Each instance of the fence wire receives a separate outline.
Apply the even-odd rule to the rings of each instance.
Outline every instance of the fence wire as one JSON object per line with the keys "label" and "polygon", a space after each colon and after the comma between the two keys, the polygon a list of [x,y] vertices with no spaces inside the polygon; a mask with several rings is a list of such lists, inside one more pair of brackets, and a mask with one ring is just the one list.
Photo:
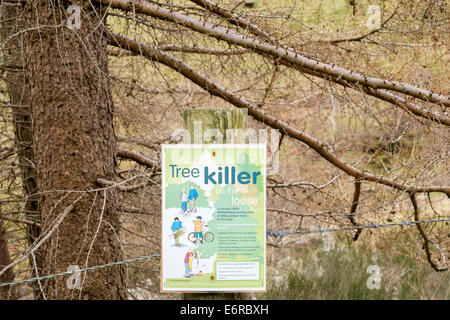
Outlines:
{"label": "fence wire", "polygon": [[[377,224],[353,226],[340,228],[334,228],[310,230],[294,231],[278,230],[280,231],[269,229],[265,232],[268,237],[281,238],[287,235],[295,235],[317,233],[321,233],[346,231],[362,229],[377,229],[385,227],[400,226],[410,226],[418,224],[445,222],[450,222],[450,218],[444,218],[440,219],[430,219],[410,221],[404,221],[395,223]],[[133,263],[150,259],[162,256],[159,254],[154,254],[125,260],[94,266],[82,268],[76,270],[63,272],[59,273],[26,279],[13,282],[1,283],[0,287],[13,286],[25,283],[48,279],[67,275],[110,267],[124,264]]]}

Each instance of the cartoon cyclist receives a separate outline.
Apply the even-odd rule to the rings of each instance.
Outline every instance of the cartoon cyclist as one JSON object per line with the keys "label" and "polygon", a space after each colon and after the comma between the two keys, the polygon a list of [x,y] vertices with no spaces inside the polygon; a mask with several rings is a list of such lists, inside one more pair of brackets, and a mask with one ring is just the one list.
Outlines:
{"label": "cartoon cyclist", "polygon": [[194,226],[194,232],[195,244],[201,238],[200,243],[203,244],[203,229],[204,223],[201,216],[197,216],[197,220],[193,220]]}

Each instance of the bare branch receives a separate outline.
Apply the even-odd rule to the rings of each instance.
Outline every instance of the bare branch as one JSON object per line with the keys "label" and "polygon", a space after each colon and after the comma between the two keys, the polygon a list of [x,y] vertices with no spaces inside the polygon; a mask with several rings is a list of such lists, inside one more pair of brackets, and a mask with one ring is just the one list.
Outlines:
{"label": "bare branch", "polygon": [[[448,270],[448,267],[441,267],[433,261],[432,256],[429,245],[430,241],[427,236],[423,228],[420,223],[416,224],[418,230],[424,241],[424,249],[426,253],[427,259],[431,266],[434,270],[440,272]],[[419,210],[416,198],[416,194],[412,192],[410,192],[410,199],[414,209],[414,218],[416,221],[420,220],[419,214]]]}
{"label": "bare branch", "polygon": [[147,181],[136,185],[128,186],[122,185],[116,182],[101,178],[98,178],[97,181],[100,184],[106,187],[111,187],[116,188],[122,191],[127,191],[125,192],[137,190],[146,186],[149,185],[149,181],[148,183]]}
{"label": "bare branch", "polygon": [[125,10],[133,10],[138,13],[146,14],[152,17],[167,21],[173,22],[203,34],[249,49],[258,53],[267,54],[273,57],[312,71],[325,74],[334,78],[341,79],[356,84],[375,89],[385,89],[401,93],[429,102],[438,103],[446,106],[450,106],[450,97],[435,93],[431,91],[396,81],[367,76],[332,64],[324,63],[314,59],[309,58],[303,55],[291,48],[285,48],[245,36],[235,31],[216,26],[211,23],[199,20],[144,1],[118,0],[97,0],[98,3],[109,5],[113,8]]}
{"label": "bare branch", "polygon": [[304,217],[313,217],[323,215],[328,215],[332,214],[332,211],[319,212],[306,214],[307,213],[299,213],[281,209],[273,208],[267,208],[266,210],[270,212],[276,212],[290,215]]}
{"label": "bare branch", "polygon": [[267,184],[266,188],[286,188],[300,186],[306,186],[311,187],[315,189],[322,189],[328,186],[334,182],[338,177],[339,179],[339,175],[337,175],[330,180],[324,184],[321,185],[317,185],[311,182],[300,181],[285,183],[283,183]]}
{"label": "bare branch", "polygon": [[0,276],[16,265],[20,263],[26,259],[30,254],[34,254],[34,252],[44,244],[48,239],[58,228],[63,221],[66,216],[71,212],[74,206],[84,195],[84,193],[80,196],[66,208],[63,211],[52,223],[53,224],[47,232],[43,232],[41,235],[42,238],[30,247],[27,250],[22,256],[22,257],[17,260],[12,262],[1,270],[0,271]]}
{"label": "bare branch", "polygon": [[13,218],[3,216],[3,217],[0,218],[1,219],[12,222],[20,223],[38,227],[40,228],[43,226],[38,222],[37,222],[25,219]]}
{"label": "bare branch", "polygon": [[[163,44],[158,46],[159,50],[170,52],[178,52],[200,54],[215,55],[219,56],[240,55],[250,53],[252,53],[252,51],[245,49],[228,50],[208,48],[187,46],[172,44]],[[108,54],[115,56],[121,57],[122,56],[132,56],[137,54],[116,50],[109,50]]]}
{"label": "bare branch", "polygon": [[[355,212],[356,212],[360,196],[361,186],[361,182],[357,180],[355,182],[355,187],[349,217],[350,221],[354,226],[358,226],[358,225],[355,220]],[[357,230],[354,236],[354,241],[358,240],[359,236],[362,231],[362,229],[357,229]]]}
{"label": "bare branch", "polygon": [[122,158],[132,160],[142,165],[146,166],[150,168],[155,168],[159,167],[159,165],[158,161],[149,158],[137,152],[123,148],[118,148],[117,155]]}
{"label": "bare branch", "polygon": [[219,6],[207,0],[189,0],[192,2],[206,9],[207,10],[224,18],[230,23],[250,31],[251,33],[271,42],[275,42],[271,35],[264,31],[259,28],[250,22],[235,14],[233,12]]}
{"label": "bare branch", "polygon": [[159,216],[162,214],[159,212],[151,212],[141,208],[127,207],[122,207],[121,210],[122,212],[127,213],[133,214],[146,215]]}
{"label": "bare branch", "polygon": [[385,27],[386,24],[394,17],[397,12],[396,8],[391,15],[382,23],[380,25],[378,28],[375,28],[368,32],[362,35],[354,37],[348,38],[344,38],[332,40],[324,40],[319,42],[328,42],[333,44],[345,42],[351,42],[360,41],[368,37],[373,34],[374,34],[378,32]]}
{"label": "bare branch", "polygon": [[145,139],[137,137],[126,136],[118,134],[116,134],[117,139],[119,142],[123,142],[136,144],[144,146],[150,149],[158,151],[160,149],[160,145],[161,144],[148,141]]}
{"label": "bare branch", "polygon": [[269,126],[280,131],[293,139],[301,141],[314,150],[325,159],[341,170],[358,179],[370,181],[385,185],[399,190],[415,192],[443,192],[450,196],[450,187],[446,186],[417,186],[391,180],[382,176],[363,171],[345,162],[338,157],[323,143],[303,132],[294,128],[289,125],[270,115],[265,113],[255,105],[231,91],[219,85],[202,75],[179,59],[156,49],[144,43],[110,32],[107,36],[109,43],[132,51],[141,53],[149,59],[165,65],[178,72],[205,90],[216,96],[221,98],[239,108],[246,108],[251,116],[257,120],[264,123]]}

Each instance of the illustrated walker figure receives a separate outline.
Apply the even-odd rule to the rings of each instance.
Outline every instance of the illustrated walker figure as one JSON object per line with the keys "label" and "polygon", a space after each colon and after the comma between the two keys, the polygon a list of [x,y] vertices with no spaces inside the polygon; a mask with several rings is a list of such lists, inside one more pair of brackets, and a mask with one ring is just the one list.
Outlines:
{"label": "illustrated walker figure", "polygon": [[198,197],[198,193],[196,189],[195,189],[193,185],[191,185],[189,193],[189,197],[188,198],[190,201],[190,211],[193,212],[197,213],[197,209],[195,205],[195,202]]}
{"label": "illustrated walker figure", "polygon": [[187,209],[188,195],[186,193],[184,187],[181,192],[181,209],[182,209],[181,213],[185,214],[187,213]]}
{"label": "illustrated walker figure", "polygon": [[175,246],[178,247],[180,246],[179,242],[179,238],[185,233],[183,229],[182,223],[179,219],[178,217],[175,217],[171,227],[171,229],[173,233],[175,241]]}

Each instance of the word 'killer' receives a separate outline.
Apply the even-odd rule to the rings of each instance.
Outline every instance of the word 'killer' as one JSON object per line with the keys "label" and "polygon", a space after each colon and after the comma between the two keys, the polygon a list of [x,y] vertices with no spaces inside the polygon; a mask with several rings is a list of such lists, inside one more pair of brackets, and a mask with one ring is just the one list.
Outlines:
{"label": "word 'killer'", "polygon": [[[204,168],[204,183],[206,184],[210,183],[215,184],[237,184],[235,183],[244,184],[257,184],[257,178],[261,175],[261,171],[255,171],[251,172],[245,171],[236,172],[236,168],[234,166],[230,167],[226,166],[223,168],[219,166],[217,171],[211,171],[206,165]],[[200,170],[195,167],[191,169],[185,167],[181,168],[176,165],[169,165],[171,168],[171,174],[172,178],[176,178],[180,177],[187,178],[193,177],[194,178],[198,178],[200,174]]]}

